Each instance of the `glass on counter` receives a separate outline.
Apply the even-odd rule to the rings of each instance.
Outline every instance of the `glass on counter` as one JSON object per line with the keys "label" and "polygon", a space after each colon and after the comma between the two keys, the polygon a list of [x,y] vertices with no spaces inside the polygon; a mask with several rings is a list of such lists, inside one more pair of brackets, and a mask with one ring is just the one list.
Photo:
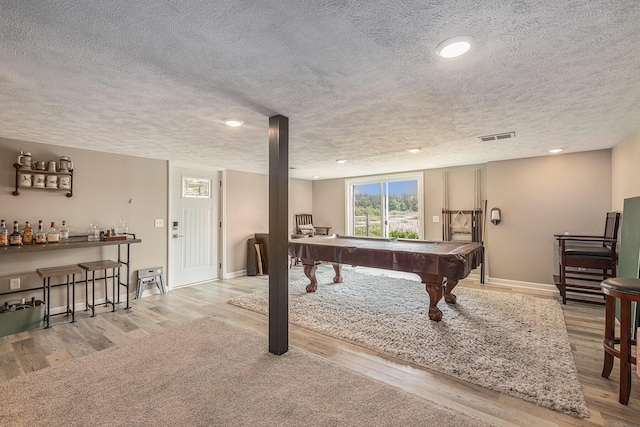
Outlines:
{"label": "glass on counter", "polygon": [[88,232],[88,241],[100,241],[100,230],[98,226],[98,223],[91,223]]}
{"label": "glass on counter", "polygon": [[125,220],[120,220],[120,223],[118,227],[116,228],[115,233],[117,235],[124,235],[128,232],[128,228],[125,224]]}

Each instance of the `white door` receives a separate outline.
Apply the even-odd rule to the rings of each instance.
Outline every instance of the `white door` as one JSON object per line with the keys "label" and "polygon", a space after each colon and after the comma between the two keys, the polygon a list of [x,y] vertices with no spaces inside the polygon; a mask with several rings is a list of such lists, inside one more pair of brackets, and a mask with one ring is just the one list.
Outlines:
{"label": "white door", "polygon": [[172,288],[219,278],[219,246],[220,226],[219,222],[220,198],[220,171],[204,171],[170,166],[170,219],[168,224],[171,261],[170,284]]}

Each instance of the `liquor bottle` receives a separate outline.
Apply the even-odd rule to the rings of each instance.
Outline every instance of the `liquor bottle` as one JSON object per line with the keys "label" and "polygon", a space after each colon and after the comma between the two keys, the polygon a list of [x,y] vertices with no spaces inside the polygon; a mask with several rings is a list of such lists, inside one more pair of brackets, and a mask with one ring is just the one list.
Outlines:
{"label": "liquor bottle", "polygon": [[60,228],[60,239],[63,240],[67,240],[69,237],[69,228],[66,224],[66,221],[64,220],[62,221],[62,225]]}
{"label": "liquor bottle", "polygon": [[39,219],[38,226],[38,230],[35,235],[35,243],[39,244],[43,244],[47,242],[47,239],[46,234],[43,229],[43,221]]}
{"label": "liquor bottle", "polygon": [[0,221],[0,246],[8,246],[9,244],[9,234],[5,224],[5,220],[3,219],[1,220]]}
{"label": "liquor bottle", "polygon": [[9,242],[11,246],[19,246],[23,244],[22,236],[20,232],[19,227],[18,221],[14,221],[14,230],[9,237]]}
{"label": "liquor bottle", "polygon": [[33,235],[33,230],[30,225],[29,221],[26,221],[25,226],[22,230],[22,236],[23,244],[31,244],[33,243],[34,233]]}
{"label": "liquor bottle", "polygon": [[46,237],[47,243],[54,243],[59,242],[60,238],[60,233],[55,227],[55,222],[51,222],[51,224],[50,228],[47,233]]}

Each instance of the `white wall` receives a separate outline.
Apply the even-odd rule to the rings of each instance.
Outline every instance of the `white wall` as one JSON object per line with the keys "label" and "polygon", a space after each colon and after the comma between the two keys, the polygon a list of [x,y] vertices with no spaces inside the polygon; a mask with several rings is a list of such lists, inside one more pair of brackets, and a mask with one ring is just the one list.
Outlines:
{"label": "white wall", "polygon": [[[247,255],[247,240],[253,237],[255,233],[269,233],[269,188],[268,175],[226,170],[226,246],[223,253],[226,258],[226,267],[225,276],[227,277],[243,274],[246,269]],[[312,213],[312,187],[310,181],[289,179],[289,217],[290,231],[293,231],[293,213]]]}
{"label": "white wall", "polygon": [[345,234],[345,186],[344,179],[330,179],[332,180],[313,181],[313,218],[315,225],[331,227],[333,228],[329,231],[333,234]]}
{"label": "white wall", "polygon": [[622,212],[624,204],[624,199],[634,197],[640,196],[640,128],[638,128],[612,149],[612,206],[615,211]]}
{"label": "white wall", "polygon": [[246,269],[246,262],[247,240],[253,237],[255,233],[268,233],[269,226],[268,221],[268,175],[249,173],[231,170],[226,170],[226,222],[223,226],[226,230],[226,246],[222,254],[226,257],[226,276],[239,274]]}
{"label": "white wall", "polygon": [[[131,292],[135,291],[136,270],[161,266],[166,268],[167,252],[166,228],[154,228],[154,219],[165,219],[166,227],[168,174],[167,163],[163,161],[48,145],[0,138],[0,216],[12,225],[14,220],[18,220],[22,228],[26,220],[37,226],[38,219],[43,219],[46,229],[53,220],[59,225],[65,219],[70,226],[72,235],[86,234],[90,222],[98,222],[101,228],[117,226],[121,218],[125,220],[130,232],[142,239],[142,243],[131,245]],[[8,290],[10,277],[22,277],[22,288],[42,285],[35,272],[36,268],[71,264],[102,259],[117,259],[117,246],[101,248],[79,249],[33,253],[0,255],[0,291]],[[58,160],[61,155],[70,156],[74,164],[73,197],[69,198],[62,192],[33,189],[21,189],[19,197],[11,195],[15,184],[15,170],[13,166],[21,149],[32,153],[34,160]],[[62,288],[57,288],[52,296],[52,307],[63,306]],[[102,297],[101,287],[97,285],[97,298]],[[31,296],[27,294],[18,294],[18,298]],[[42,298],[39,292],[33,295]]]}
{"label": "white wall", "polygon": [[492,278],[547,284],[553,284],[553,275],[558,273],[557,243],[553,235],[568,232],[575,234],[603,234],[606,214],[611,208],[611,149],[571,154],[565,154],[487,163],[487,190],[488,208],[500,207],[503,221],[497,226],[488,223],[486,236],[489,274]]}

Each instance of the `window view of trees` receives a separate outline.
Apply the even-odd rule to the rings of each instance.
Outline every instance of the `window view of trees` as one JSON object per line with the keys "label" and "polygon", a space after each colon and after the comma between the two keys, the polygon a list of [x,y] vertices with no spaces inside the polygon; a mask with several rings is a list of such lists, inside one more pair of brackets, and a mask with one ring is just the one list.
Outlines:
{"label": "window view of trees", "polygon": [[[388,237],[419,239],[419,210],[417,192],[417,181],[402,181],[400,182],[389,182],[383,186],[387,192],[388,208],[387,219]],[[375,184],[354,185],[354,231],[356,236],[369,236],[382,237],[381,211],[382,207],[379,182]]]}

